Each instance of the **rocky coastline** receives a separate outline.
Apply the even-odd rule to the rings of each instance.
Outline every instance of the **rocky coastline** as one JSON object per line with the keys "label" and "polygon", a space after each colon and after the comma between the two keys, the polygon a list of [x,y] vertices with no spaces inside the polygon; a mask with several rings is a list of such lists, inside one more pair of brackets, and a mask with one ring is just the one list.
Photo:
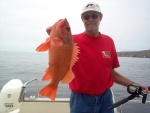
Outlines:
{"label": "rocky coastline", "polygon": [[127,51],[117,52],[119,58],[120,57],[133,57],[146,58],[150,58],[150,48],[149,50],[135,51]]}

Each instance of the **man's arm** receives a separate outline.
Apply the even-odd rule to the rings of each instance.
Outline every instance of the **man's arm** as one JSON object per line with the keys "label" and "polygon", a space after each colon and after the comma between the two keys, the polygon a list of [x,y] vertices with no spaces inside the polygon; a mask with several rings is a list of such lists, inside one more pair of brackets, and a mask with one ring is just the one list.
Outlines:
{"label": "man's arm", "polygon": [[148,90],[147,86],[137,83],[123,76],[119,73],[117,72],[113,69],[112,72],[112,74],[116,83],[117,83],[124,86],[128,86],[128,85],[133,83],[136,84],[141,87],[144,88],[144,92],[147,93],[150,91]]}

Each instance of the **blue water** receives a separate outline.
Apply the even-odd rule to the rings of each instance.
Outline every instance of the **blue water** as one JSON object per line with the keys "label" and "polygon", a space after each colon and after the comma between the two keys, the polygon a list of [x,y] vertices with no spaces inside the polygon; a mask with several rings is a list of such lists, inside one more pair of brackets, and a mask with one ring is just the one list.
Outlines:
{"label": "blue water", "polygon": [[[48,56],[46,52],[44,53],[31,53],[25,52],[27,53],[19,52],[0,52],[0,90],[9,80],[14,79],[21,79],[23,83],[24,83],[34,78],[37,78],[39,82],[39,88],[43,87],[48,82],[43,82],[42,83],[41,78],[45,70],[48,65]],[[148,58],[137,58],[123,57],[119,57],[119,61],[121,65],[121,67],[117,69],[116,70],[123,75],[128,78],[133,80],[133,81],[137,82],[150,86],[150,59]],[[150,113],[150,104],[127,104],[124,109],[124,113]],[[112,88],[114,92],[116,102],[117,101],[124,98],[125,98],[130,95],[127,92],[125,87],[115,84]],[[59,85],[58,91],[57,93],[57,97],[69,97],[70,95],[70,91],[68,87],[68,85],[60,84]],[[27,85],[27,92],[26,96],[35,95],[36,93],[35,82],[30,83],[32,84]],[[150,100],[150,95],[149,93],[147,99]],[[140,98],[135,98],[138,99],[142,99]]]}

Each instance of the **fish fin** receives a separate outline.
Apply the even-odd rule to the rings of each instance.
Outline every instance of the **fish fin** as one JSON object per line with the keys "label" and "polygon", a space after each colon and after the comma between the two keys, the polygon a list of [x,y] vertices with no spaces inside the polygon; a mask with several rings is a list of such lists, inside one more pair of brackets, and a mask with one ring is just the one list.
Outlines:
{"label": "fish fin", "polygon": [[70,83],[74,77],[74,74],[70,68],[69,70],[66,74],[61,81],[61,83],[66,84]]}
{"label": "fish fin", "polygon": [[50,73],[50,68],[48,67],[45,71],[45,73],[42,78],[42,81],[49,80],[51,80],[52,77]]}
{"label": "fish fin", "polygon": [[77,62],[79,58],[78,59],[78,55],[80,52],[79,48],[76,43],[74,43],[72,56],[71,63],[70,62],[71,67],[71,69],[73,65]]}
{"label": "fish fin", "polygon": [[71,69],[73,65],[77,62],[78,58],[78,54],[80,53],[79,48],[75,42],[73,46],[73,51],[70,65],[70,69],[69,70],[66,74],[61,81],[63,84],[67,84],[71,82],[74,77],[74,74]]}
{"label": "fish fin", "polygon": [[52,42],[54,45],[55,46],[62,46],[63,45],[63,41],[59,38],[58,37],[54,37],[52,40]]}
{"label": "fish fin", "polygon": [[39,94],[42,96],[47,97],[54,101],[56,97],[57,90],[58,86],[57,87],[52,85],[50,82],[49,84],[45,86],[45,87],[40,90]]}
{"label": "fish fin", "polygon": [[36,49],[36,51],[41,52],[47,51],[49,49],[50,43],[50,38],[47,38],[46,41],[39,45]]}

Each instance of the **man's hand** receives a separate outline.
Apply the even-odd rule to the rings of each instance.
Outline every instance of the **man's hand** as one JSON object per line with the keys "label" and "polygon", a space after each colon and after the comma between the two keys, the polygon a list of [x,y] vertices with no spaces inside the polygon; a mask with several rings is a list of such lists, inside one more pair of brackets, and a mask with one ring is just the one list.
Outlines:
{"label": "man's hand", "polygon": [[52,26],[50,26],[46,28],[46,31],[49,36],[51,31]]}

